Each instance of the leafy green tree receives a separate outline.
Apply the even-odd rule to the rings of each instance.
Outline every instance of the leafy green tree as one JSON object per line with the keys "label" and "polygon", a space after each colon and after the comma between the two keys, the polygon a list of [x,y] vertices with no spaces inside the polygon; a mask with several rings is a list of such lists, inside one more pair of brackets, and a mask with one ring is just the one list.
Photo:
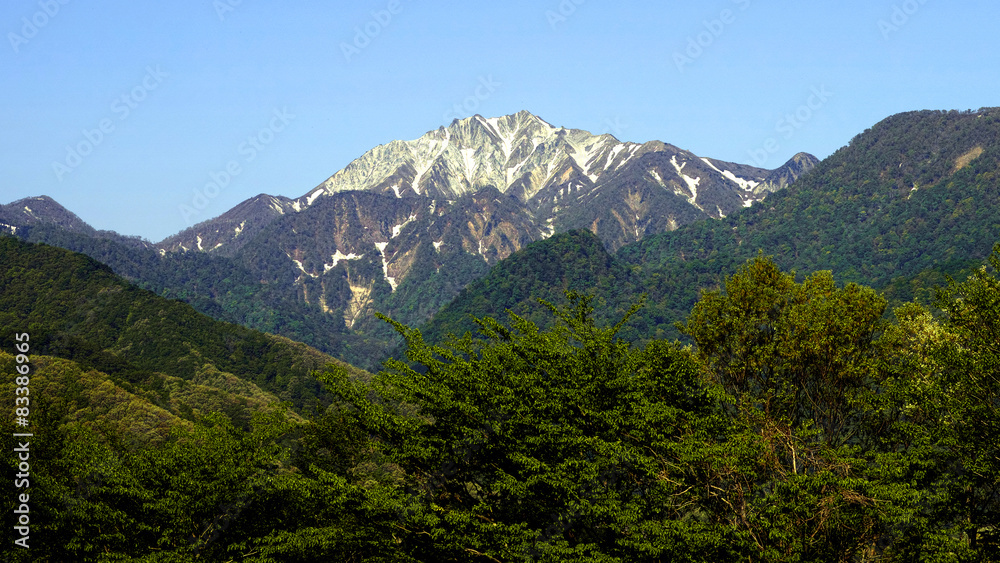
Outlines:
{"label": "leafy green tree", "polygon": [[794,282],[794,274],[783,273],[771,260],[758,255],[725,282],[725,292],[715,291],[705,292],[680,330],[695,341],[698,358],[713,379],[727,391],[764,415],[792,429],[808,426],[818,432],[816,440],[834,446],[848,443],[857,438],[859,412],[853,405],[869,389],[878,348],[874,345],[884,325],[885,300],[873,290],[852,284],[838,289],[830,272],[817,272],[801,283]]}
{"label": "leafy green tree", "polygon": [[931,442],[945,462],[951,462],[950,471],[939,476],[933,485],[945,495],[948,510],[942,511],[941,522],[980,560],[1000,559],[1000,410],[1000,280],[996,274],[1000,269],[1000,243],[989,259],[992,271],[983,266],[961,283],[952,280],[937,293],[937,305],[945,313],[943,337],[936,340],[931,350],[931,371],[924,378],[910,382],[915,401],[910,404],[926,422],[920,429],[920,437]]}
{"label": "leafy green tree", "polygon": [[345,375],[329,372],[321,378],[356,409],[359,422],[374,436],[384,455],[401,470],[409,500],[398,523],[403,550],[422,561],[660,561],[735,561],[742,540],[709,515],[710,500],[698,492],[699,476],[690,461],[710,459],[705,440],[724,426],[714,400],[700,382],[695,364],[685,351],[661,342],[636,350],[614,336],[628,316],[612,327],[600,328],[593,323],[588,299],[569,294],[571,306],[561,310],[549,305],[559,322],[548,332],[511,313],[510,328],[488,318],[477,322],[486,340],[456,339],[447,347],[427,346],[418,331],[393,323],[407,341],[409,362],[391,361],[370,387],[351,382]]}
{"label": "leafy green tree", "polygon": [[1000,519],[1000,450],[997,439],[1000,423],[1000,282],[996,273],[1000,263],[1000,244],[989,259],[993,269],[979,268],[962,283],[952,280],[937,292],[936,304],[942,314],[937,318],[921,306],[911,304],[895,310],[897,319],[884,338],[888,378],[874,402],[886,432],[878,447],[881,479],[886,486],[905,493],[899,516],[887,535],[891,546],[886,555],[897,561],[992,561],[1000,559],[1000,537],[996,524]]}
{"label": "leafy green tree", "polygon": [[819,272],[798,283],[768,259],[758,255],[725,282],[725,291],[705,292],[680,330],[695,341],[697,358],[711,379],[733,398],[731,411],[743,434],[729,438],[731,461],[739,479],[730,479],[724,489],[739,518],[732,523],[751,538],[760,559],[770,561],[851,561],[877,542],[886,515],[876,507],[886,497],[865,476],[866,465],[860,455],[868,409],[863,404],[879,378],[877,340],[884,327],[885,300],[872,290],[851,284],[838,289],[829,272]]}
{"label": "leafy green tree", "polygon": [[889,518],[882,541],[886,548],[882,554],[886,561],[977,561],[976,550],[971,548],[966,531],[969,523],[961,517],[962,505],[959,499],[967,490],[967,481],[961,476],[966,473],[955,450],[961,438],[952,431],[954,419],[949,405],[952,391],[942,377],[942,349],[955,345],[955,336],[932,313],[915,303],[895,309],[896,320],[888,326],[882,339],[884,380],[876,393],[871,396],[870,428],[877,429],[866,443],[869,448],[869,477],[877,482],[893,503],[886,506]]}
{"label": "leafy green tree", "polygon": [[231,546],[271,532],[277,523],[268,512],[260,512],[256,506],[276,488],[275,464],[281,457],[277,438],[288,428],[283,415],[279,413],[256,418],[251,432],[238,430],[223,416],[210,416],[190,429],[176,428],[173,438],[162,445],[135,450],[128,447],[116,436],[103,436],[76,426],[59,443],[61,450],[49,468],[39,462],[42,472],[34,507],[43,515],[40,540],[29,555],[31,561],[222,561],[231,558]]}

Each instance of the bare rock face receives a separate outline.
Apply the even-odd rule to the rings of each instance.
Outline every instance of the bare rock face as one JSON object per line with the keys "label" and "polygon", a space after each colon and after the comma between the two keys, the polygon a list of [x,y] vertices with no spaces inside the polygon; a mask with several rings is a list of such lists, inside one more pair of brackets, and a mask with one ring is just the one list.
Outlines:
{"label": "bare rock face", "polygon": [[[411,141],[393,141],[370,150],[300,198],[291,199],[263,194],[243,203],[219,217],[190,228],[158,244],[159,252],[202,251],[240,257],[267,283],[286,284],[303,299],[330,314],[340,314],[352,328],[379,303],[390,308],[411,292],[427,291],[428,284],[453,294],[492,265],[533,241],[581,227],[594,232],[610,251],[650,235],[706,218],[721,218],[750,206],[789,184],[817,164],[815,157],[801,153],[776,171],[696,156],[670,144],[654,141],[642,144],[618,141],[615,136],[553,126],[536,116],[525,111],[496,118],[473,117],[456,121]],[[446,284],[434,277],[451,276]],[[413,321],[426,316],[416,312]]]}

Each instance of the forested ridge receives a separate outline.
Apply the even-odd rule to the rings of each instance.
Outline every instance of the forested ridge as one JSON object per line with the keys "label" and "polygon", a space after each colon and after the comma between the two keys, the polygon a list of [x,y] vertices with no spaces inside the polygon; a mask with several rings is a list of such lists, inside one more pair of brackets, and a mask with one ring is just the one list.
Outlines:
{"label": "forested ridge", "polygon": [[[812,273],[799,281],[762,254],[747,261],[716,291],[705,292],[678,328],[694,344],[686,347],[657,338],[639,346],[619,337],[619,329],[646,306],[637,301],[614,323],[596,323],[591,297],[569,292],[563,306],[547,306],[550,329],[518,316],[477,320],[479,335],[430,345],[417,330],[393,323],[407,343],[406,357],[391,361],[373,379],[334,364],[316,375],[334,402],[299,419],[276,407],[259,409],[245,425],[222,414],[203,413],[188,420],[149,407],[129,421],[112,412],[126,392],[98,371],[69,360],[33,357],[32,550],[2,546],[10,561],[987,561],[1000,558],[1000,449],[1000,338],[1000,244],[987,265],[937,291],[933,309],[908,303],[886,317],[887,299],[867,286],[836,283],[831,272]],[[14,382],[5,380],[0,400],[13,402]],[[136,420],[148,421],[148,435],[135,440]],[[4,503],[12,513],[13,484],[7,481]],[[13,373],[14,356],[3,353],[4,373]],[[2,449],[12,452],[14,437],[4,435]],[[36,246],[36,257],[57,250]],[[96,264],[90,278],[106,271]]]}
{"label": "forested ridge", "polygon": [[918,111],[893,115],[860,134],[787,189],[772,194],[766,201],[720,221],[694,223],[622,248],[616,256],[643,278],[652,304],[648,312],[650,334],[675,338],[673,323],[684,316],[697,296],[697,288],[717,287],[728,273],[763,249],[783,268],[804,274],[831,269],[839,281],[860,283],[879,289],[892,288],[891,297],[900,302],[930,295],[921,288],[944,282],[945,276],[966,272],[976,263],[986,259],[1000,232],[1000,108],[985,108],[975,112]]}
{"label": "forested ridge", "polygon": [[23,243],[11,237],[0,237],[0,339],[11,344],[15,333],[30,334],[34,353],[69,359],[82,367],[105,372],[124,388],[137,385],[162,387],[168,379],[187,382],[223,377],[209,374],[228,374],[292,403],[296,409],[310,410],[325,405],[321,389],[310,374],[335,359],[302,344],[213,319],[194,310],[190,305],[136,287],[115,275],[110,268],[90,258],[55,247]]}
{"label": "forested ridge", "polygon": [[1000,238],[1000,109],[986,109],[975,112],[912,112],[892,116],[863,133],[784,190],[773,193],[768,199],[722,220],[701,221],[627,245],[612,255],[588,231],[572,231],[532,244],[493,267],[486,276],[471,283],[423,327],[430,340],[475,329],[470,317],[502,314],[509,308],[546,326],[548,321],[534,299],[539,297],[562,303],[562,288],[585,288],[597,298],[597,317],[606,322],[628,310],[628,303],[645,293],[648,305],[623,327],[622,337],[632,341],[685,338],[674,325],[686,317],[703,288],[717,288],[743,263],[764,250],[783,269],[797,272],[798,277],[829,269],[839,283],[852,282],[882,290],[894,307],[913,300],[930,305],[934,286],[946,284],[948,276],[963,279],[988,256],[993,242]]}
{"label": "forested ridge", "polygon": [[[198,311],[218,320],[242,325],[258,331],[285,336],[356,364],[363,364],[375,357],[375,366],[384,354],[385,343],[368,340],[348,332],[342,319],[328,314],[288,295],[272,283],[263,283],[257,274],[232,257],[200,252],[177,252],[160,255],[147,244],[112,233],[89,234],[71,231],[52,224],[20,226],[16,236],[26,242],[46,244],[85,254],[111,268],[114,272],[141,287],[169,299],[183,300]],[[258,255],[251,260],[263,260]]]}

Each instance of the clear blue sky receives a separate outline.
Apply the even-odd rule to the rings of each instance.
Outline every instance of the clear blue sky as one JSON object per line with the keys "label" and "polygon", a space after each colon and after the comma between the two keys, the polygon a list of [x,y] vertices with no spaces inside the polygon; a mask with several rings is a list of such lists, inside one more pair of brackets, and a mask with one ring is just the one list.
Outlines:
{"label": "clear blue sky", "polygon": [[[1000,4],[992,0],[960,1],[926,0],[767,2],[762,0],[658,1],[557,0],[492,2],[354,1],[175,0],[171,2],[52,0],[6,0],[0,7],[0,67],[4,77],[0,103],[0,204],[45,193],[97,228],[159,240],[259,193],[299,197],[372,147],[396,139],[412,139],[449,122],[456,114],[496,116],[527,109],[555,125],[611,133],[626,141],[661,140],[712,158],[776,167],[800,150],[824,158],[875,123],[896,112],[925,109],[971,109],[1000,105]],[[232,162],[239,167],[216,196],[196,203],[194,195]],[[203,207],[185,219],[180,206]]]}

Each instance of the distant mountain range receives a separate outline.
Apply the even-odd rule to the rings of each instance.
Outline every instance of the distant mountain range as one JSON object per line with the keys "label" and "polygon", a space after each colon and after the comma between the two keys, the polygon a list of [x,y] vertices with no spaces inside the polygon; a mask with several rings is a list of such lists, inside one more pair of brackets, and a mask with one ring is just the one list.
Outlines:
{"label": "distant mountain range", "polygon": [[[801,152],[781,168],[769,170],[702,157],[658,140],[639,144],[551,125],[528,111],[496,118],[473,117],[453,122],[412,141],[395,141],[376,147],[298,199],[261,194],[216,217],[154,244],[135,238],[97,231],[47,197],[29,198],[0,207],[0,228],[18,236],[34,228],[34,239],[84,252],[109,263],[118,272],[161,294],[181,297],[217,317],[302,339],[331,353],[342,352],[349,334],[375,334],[384,327],[371,314],[377,309],[412,325],[426,321],[469,283],[485,274],[490,267],[531,243],[574,229],[589,229],[612,251],[651,235],[707,218],[719,219],[747,208],[789,185],[816,165],[816,158]],[[170,280],[169,268],[197,268],[219,279]],[[233,312],[250,292],[267,313]],[[71,241],[51,228],[82,236]],[[220,288],[219,280],[244,280]],[[190,253],[205,255],[210,267]],[[104,239],[98,249],[90,239]],[[312,341],[304,332],[311,325]],[[131,250],[109,248],[119,244]]]}
{"label": "distant mountain range", "polygon": [[[817,164],[816,158],[802,152],[777,170],[767,170],[698,156],[658,140],[642,144],[623,142],[608,134],[596,135],[577,129],[556,128],[536,116],[524,111],[497,118],[473,117],[456,121],[411,141],[394,141],[374,148],[301,197],[294,199],[263,194],[244,202],[219,217],[190,228],[156,245],[165,251],[202,250],[233,254],[268,224],[280,217],[306,212],[325,197],[337,199],[354,192],[368,192],[395,199],[425,200],[402,218],[408,224],[430,216],[448,215],[454,202],[490,189],[506,197],[524,220],[506,235],[534,240],[576,228],[591,228],[612,250],[651,234],[707,217],[720,218],[747,207],[789,184]],[[514,245],[473,227],[465,235],[461,247],[491,262],[507,256]],[[372,244],[391,242],[407,225],[390,223],[386,232],[370,232],[371,241],[354,241],[359,248],[338,248],[344,255],[373,251]],[[405,278],[405,260],[395,258],[412,250],[408,245],[386,257],[388,265],[399,263],[386,278]],[[369,199],[360,213],[373,214],[369,207],[383,207],[382,198]]]}
{"label": "distant mountain range", "polygon": [[42,242],[85,253],[111,266],[117,273],[161,295],[181,299],[213,317],[299,340],[365,368],[377,368],[395,335],[372,315],[377,310],[411,326],[426,324],[432,337],[470,329],[469,315],[503,315],[507,307],[528,314],[536,297],[556,299],[564,288],[587,289],[603,298],[609,319],[644,292],[650,303],[625,333],[637,338],[677,336],[672,324],[685,316],[701,288],[713,287],[759,250],[775,256],[781,266],[802,273],[831,268],[839,279],[880,287],[902,301],[929,294],[926,286],[980,263],[1000,236],[1000,109],[984,109],[974,112],[912,112],[893,116],[873,126],[820,164],[804,153],[774,172],[701,157],[659,142],[638,145],[553,126],[526,112],[500,118],[472,117],[408,142],[397,141],[377,147],[299,199],[260,195],[215,218],[158,243],[96,230],[47,197],[28,198],[0,207],[0,230],[32,242]]}
{"label": "distant mountain range", "polygon": [[771,255],[782,268],[804,275],[820,270],[831,270],[838,281],[859,283],[885,291],[892,304],[913,300],[932,301],[934,284],[945,284],[948,276],[961,278],[984,263],[994,244],[1000,242],[1000,108],[986,108],[972,112],[918,111],[891,116],[861,133],[789,188],[774,194],[765,203],[718,221],[701,221],[630,244],[611,254],[588,233],[571,233],[540,242],[498,264],[488,275],[470,284],[422,330],[429,341],[475,329],[469,315],[504,317],[506,309],[541,320],[546,318],[534,299],[560,300],[562,288],[584,290],[598,297],[597,316],[612,323],[644,293],[648,303],[621,334],[632,341],[679,336],[673,324],[686,318],[702,289],[720,288],[725,278],[760,252]]}

